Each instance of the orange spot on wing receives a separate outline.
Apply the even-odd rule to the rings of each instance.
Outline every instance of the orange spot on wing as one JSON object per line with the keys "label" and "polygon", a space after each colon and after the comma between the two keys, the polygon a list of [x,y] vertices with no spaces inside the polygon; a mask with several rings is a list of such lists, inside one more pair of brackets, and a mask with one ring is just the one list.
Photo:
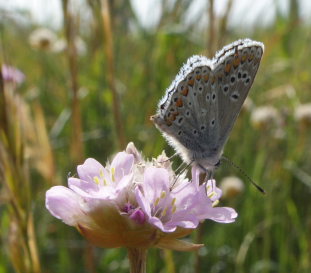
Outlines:
{"label": "orange spot on wing", "polygon": [[174,120],[177,118],[175,117],[179,115],[179,112],[174,112],[176,113],[173,113]]}
{"label": "orange spot on wing", "polygon": [[229,73],[231,69],[231,65],[229,62],[225,67],[225,72],[228,73]]}
{"label": "orange spot on wing", "polygon": [[172,124],[173,123],[169,120],[166,120],[166,124],[167,126],[171,126]]}
{"label": "orange spot on wing", "polygon": [[233,62],[233,67],[236,68],[238,67],[241,61],[242,60],[238,57],[236,57]]}
{"label": "orange spot on wing", "polygon": [[199,80],[203,77],[201,75],[197,75],[196,78],[198,80]]}
{"label": "orange spot on wing", "polygon": [[166,123],[168,126],[172,125],[172,122],[176,120],[176,118],[179,114],[179,112],[173,112],[175,113],[171,113],[171,115],[166,119]]}
{"label": "orange spot on wing", "polygon": [[188,85],[193,86],[194,84],[194,79],[192,79],[188,81]]}
{"label": "orange spot on wing", "polygon": [[181,93],[183,96],[187,96],[189,91],[189,90],[190,89],[186,88],[182,90]]}
{"label": "orange spot on wing", "polygon": [[181,98],[179,98],[176,102],[176,106],[178,107],[182,107],[183,106],[183,102]]}
{"label": "orange spot on wing", "polygon": [[207,82],[208,82],[209,79],[209,75],[205,75],[204,77],[204,81]]}
{"label": "orange spot on wing", "polygon": [[248,58],[249,61],[252,61],[254,59],[254,55],[252,53]]}

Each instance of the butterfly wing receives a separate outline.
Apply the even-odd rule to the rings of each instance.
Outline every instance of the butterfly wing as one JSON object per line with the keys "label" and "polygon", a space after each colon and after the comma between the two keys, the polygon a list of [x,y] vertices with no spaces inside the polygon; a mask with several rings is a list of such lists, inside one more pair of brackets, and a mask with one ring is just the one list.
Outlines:
{"label": "butterfly wing", "polygon": [[182,68],[170,87],[166,90],[166,96],[160,101],[158,112],[152,119],[157,127],[161,130],[170,143],[183,158],[187,162],[195,160],[199,157],[209,158],[216,154],[219,150],[216,141],[219,137],[219,130],[217,121],[218,106],[217,102],[216,81],[213,70],[211,61],[205,57],[201,56],[192,56]]}
{"label": "butterfly wing", "polygon": [[217,77],[218,105],[218,119],[220,123],[219,130],[219,134],[217,143],[223,147],[225,144],[236,120],[241,110],[243,104],[248,94],[257,73],[263,53],[264,48],[262,43],[256,42],[246,39],[247,40],[242,40],[232,46],[226,50],[223,50],[216,55],[214,59],[215,61],[214,72]]}
{"label": "butterfly wing", "polygon": [[187,162],[204,160],[204,166],[214,166],[218,161],[223,149],[225,143],[247,95],[256,74],[263,51],[263,44],[246,39],[237,41],[227,46],[215,56],[212,61],[202,56],[192,56],[182,68],[171,85],[167,90],[165,96],[160,102],[157,114],[151,118],[157,127],[161,130],[170,143],[182,157]]}

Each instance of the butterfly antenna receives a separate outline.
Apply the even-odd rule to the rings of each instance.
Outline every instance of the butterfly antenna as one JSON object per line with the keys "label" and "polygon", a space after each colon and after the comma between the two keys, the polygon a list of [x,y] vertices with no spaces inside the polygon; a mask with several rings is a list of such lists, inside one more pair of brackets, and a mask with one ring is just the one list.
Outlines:
{"label": "butterfly antenna", "polygon": [[240,167],[233,162],[228,158],[224,156],[222,156],[221,159],[227,162],[232,166],[238,170],[239,170],[242,175],[246,177],[253,186],[263,194],[266,194],[265,190],[253,181],[251,177]]}

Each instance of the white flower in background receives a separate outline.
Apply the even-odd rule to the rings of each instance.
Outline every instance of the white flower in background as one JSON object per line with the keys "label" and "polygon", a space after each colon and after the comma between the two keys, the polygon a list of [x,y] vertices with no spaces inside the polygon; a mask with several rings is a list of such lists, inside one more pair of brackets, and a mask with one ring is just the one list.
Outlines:
{"label": "white flower in background", "polygon": [[[86,43],[84,41],[81,37],[77,36],[75,39],[75,45],[77,52],[78,55],[81,56],[85,55],[87,51]],[[52,51],[58,53],[65,51],[67,48],[67,42],[64,38],[60,38],[54,43]]]}
{"label": "white flower in background", "polygon": [[261,129],[265,129],[277,126],[281,124],[281,117],[277,109],[272,106],[262,106],[254,109],[251,114],[251,124],[256,128]]}
{"label": "white flower in background", "polygon": [[249,112],[251,112],[254,107],[254,104],[252,100],[248,97],[247,96],[242,106],[242,111]]}
{"label": "white flower in background", "polygon": [[55,33],[49,29],[45,28],[38,28],[31,33],[29,37],[29,42],[32,47],[37,49],[51,51],[49,50],[53,50],[53,47],[57,37]]}
{"label": "white flower in background", "polygon": [[311,125],[311,103],[307,103],[309,104],[302,104],[296,107],[294,114],[295,119],[300,123],[304,125]]}
{"label": "white flower in background", "polygon": [[52,51],[56,53],[59,53],[65,51],[66,47],[67,47],[67,43],[65,39],[63,38],[59,38],[61,39],[57,39],[54,44],[53,47]]}
{"label": "white flower in background", "polygon": [[223,196],[224,199],[228,199],[232,198],[236,196],[244,191],[244,185],[243,181],[239,178],[234,176],[229,176],[224,178],[223,178],[220,183],[220,189],[222,190]]}

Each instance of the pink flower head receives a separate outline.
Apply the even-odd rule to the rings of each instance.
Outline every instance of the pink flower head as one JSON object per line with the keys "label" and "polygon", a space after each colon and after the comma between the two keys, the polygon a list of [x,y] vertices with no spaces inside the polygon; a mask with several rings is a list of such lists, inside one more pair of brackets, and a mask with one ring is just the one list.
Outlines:
{"label": "pink flower head", "polygon": [[4,64],[3,64],[1,68],[1,70],[2,76],[5,82],[9,82],[17,84],[20,84],[24,82],[25,78],[25,76],[21,71],[14,67]]}
{"label": "pink flower head", "polygon": [[104,168],[97,160],[89,158],[77,168],[79,178],[71,177],[67,181],[69,188],[62,186],[54,186],[46,192],[46,206],[52,215],[62,220],[67,224],[75,227],[89,240],[96,245],[104,247],[149,247],[153,246],[178,250],[194,250],[203,246],[176,240],[188,234],[202,221],[208,219],[224,223],[233,222],[237,215],[233,209],[229,208],[214,207],[221,194],[220,190],[215,186],[215,181],[210,181],[207,185],[198,185],[198,170],[193,169],[192,184],[182,174],[177,178],[172,169],[170,163],[163,153],[157,160],[150,162],[144,161],[142,156],[131,142],[125,152],[121,152],[116,155],[111,164],[108,163]]}
{"label": "pink flower head", "polygon": [[148,218],[148,222],[157,227],[164,232],[174,232],[179,227],[190,229],[196,228],[201,221],[207,219],[225,223],[233,222],[237,215],[235,211],[231,208],[213,207],[221,195],[221,191],[215,186],[215,180],[209,180],[207,186],[204,184],[200,186],[198,179],[199,170],[194,167],[192,171],[193,175],[193,179],[192,183],[185,180],[181,181],[176,187],[170,188],[175,181],[169,181],[169,175],[166,169],[148,168],[145,172],[144,182],[141,186],[136,188],[136,198],[138,203]]}

